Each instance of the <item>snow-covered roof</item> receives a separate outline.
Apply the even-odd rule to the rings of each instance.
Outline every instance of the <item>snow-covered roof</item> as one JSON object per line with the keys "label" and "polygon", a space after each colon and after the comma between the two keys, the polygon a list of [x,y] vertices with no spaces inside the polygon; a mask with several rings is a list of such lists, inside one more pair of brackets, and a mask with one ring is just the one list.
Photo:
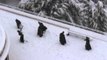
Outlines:
{"label": "snow-covered roof", "polygon": [[[106,39],[107,39],[105,35],[103,35],[93,32],[79,28],[67,25],[62,23],[49,20],[45,18],[43,18],[36,16],[35,17],[42,20],[43,24],[48,28],[43,37],[39,37],[37,36],[38,22],[40,20],[32,19],[30,18],[25,16],[19,15],[13,13],[8,11],[8,9],[6,10],[1,9],[0,12],[0,22],[1,24],[4,28],[7,34],[9,40],[11,40],[10,52],[9,53],[10,60],[81,60],[107,60],[107,43]],[[17,28],[16,26],[15,19],[19,19],[22,23],[23,27],[22,33],[23,32],[25,40],[25,43],[21,43],[19,42],[19,38],[20,38],[17,32]],[[76,37],[78,36],[82,36],[84,37],[85,35],[90,37],[91,38],[91,42],[92,50],[89,51],[85,50],[85,43],[84,39]],[[67,43],[66,45],[62,46],[59,42],[59,34],[63,31],[65,31],[65,35]],[[76,34],[76,36],[66,36],[66,35],[69,31],[71,35],[72,34]],[[70,29],[63,28],[65,27],[69,28]],[[58,25],[53,25],[55,24],[60,24]],[[28,14],[31,16],[34,16],[32,15]],[[47,21],[49,22],[51,23],[47,23]],[[26,13],[25,15],[27,15]],[[51,24],[52,23],[54,24]]]}

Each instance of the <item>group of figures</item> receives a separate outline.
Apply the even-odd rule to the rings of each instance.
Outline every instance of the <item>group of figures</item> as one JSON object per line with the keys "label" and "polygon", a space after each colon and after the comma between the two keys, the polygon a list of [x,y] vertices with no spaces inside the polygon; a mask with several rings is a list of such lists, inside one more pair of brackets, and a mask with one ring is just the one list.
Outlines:
{"label": "group of figures", "polygon": [[[23,27],[23,25],[22,25],[20,20],[16,19],[16,21],[15,19],[18,30],[17,31],[20,37],[20,42],[23,43],[25,42],[24,37],[24,35],[22,31]],[[39,37],[43,37],[44,35],[43,36],[44,32],[46,32],[47,28],[43,23],[39,22],[38,21],[39,26],[38,27],[37,34]],[[67,43],[66,40],[64,33],[64,31],[60,33],[59,36],[59,41],[61,45],[65,45]],[[90,50],[92,49],[90,43],[90,38],[88,37],[85,38],[86,44],[85,45],[85,49],[89,51]],[[66,35],[69,36],[69,34]]]}

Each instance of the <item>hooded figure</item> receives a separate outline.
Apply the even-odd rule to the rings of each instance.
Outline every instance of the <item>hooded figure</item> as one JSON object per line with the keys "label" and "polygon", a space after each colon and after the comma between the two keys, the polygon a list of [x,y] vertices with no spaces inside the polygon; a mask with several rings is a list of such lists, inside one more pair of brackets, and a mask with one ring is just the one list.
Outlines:
{"label": "hooded figure", "polygon": [[18,29],[22,30],[23,26],[19,20],[18,19],[14,20],[16,21],[17,27]]}
{"label": "hooded figure", "polygon": [[88,37],[86,37],[85,42],[86,40],[85,49],[87,50],[91,50],[92,49],[90,43],[90,38]]}
{"label": "hooded figure", "polygon": [[17,18],[15,21],[17,25],[18,30],[19,29],[21,24],[21,23]]}
{"label": "hooded figure", "polygon": [[37,35],[41,37],[43,36],[43,34],[47,29],[47,27],[42,24],[44,23],[38,22],[39,24]]}
{"label": "hooded figure", "polygon": [[64,34],[64,30],[61,34],[60,32],[59,40],[62,45],[65,45],[66,43],[65,35]]}

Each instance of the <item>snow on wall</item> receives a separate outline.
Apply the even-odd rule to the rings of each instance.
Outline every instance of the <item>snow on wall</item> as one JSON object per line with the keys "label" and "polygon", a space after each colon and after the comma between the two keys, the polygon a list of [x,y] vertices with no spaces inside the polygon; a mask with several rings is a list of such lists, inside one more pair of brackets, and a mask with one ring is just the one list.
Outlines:
{"label": "snow on wall", "polygon": [[25,3],[30,0],[21,0],[20,3]]}

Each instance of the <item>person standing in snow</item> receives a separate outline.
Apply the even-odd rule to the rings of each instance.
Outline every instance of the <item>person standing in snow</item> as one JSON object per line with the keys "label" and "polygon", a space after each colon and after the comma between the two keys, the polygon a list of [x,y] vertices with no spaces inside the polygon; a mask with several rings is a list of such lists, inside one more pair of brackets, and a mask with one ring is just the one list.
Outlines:
{"label": "person standing in snow", "polygon": [[92,49],[90,43],[90,38],[88,37],[86,37],[85,42],[86,40],[85,49],[87,50],[91,50]]}
{"label": "person standing in snow", "polygon": [[19,29],[21,24],[21,23],[17,18],[15,21],[17,25],[18,30]]}
{"label": "person standing in snow", "polygon": [[22,30],[23,27],[21,23],[17,18],[15,21],[17,25],[17,28],[21,30]]}
{"label": "person standing in snow", "polygon": [[39,22],[38,21],[39,25],[37,35],[40,37],[42,37],[44,33],[47,29],[46,25],[45,27],[43,23]]}
{"label": "person standing in snow", "polygon": [[17,30],[18,33],[20,37],[20,42],[23,43],[24,43],[24,36],[21,30]]}
{"label": "person standing in snow", "polygon": [[59,40],[61,45],[65,45],[66,43],[65,35],[64,34],[64,30],[61,34],[60,32]]}

